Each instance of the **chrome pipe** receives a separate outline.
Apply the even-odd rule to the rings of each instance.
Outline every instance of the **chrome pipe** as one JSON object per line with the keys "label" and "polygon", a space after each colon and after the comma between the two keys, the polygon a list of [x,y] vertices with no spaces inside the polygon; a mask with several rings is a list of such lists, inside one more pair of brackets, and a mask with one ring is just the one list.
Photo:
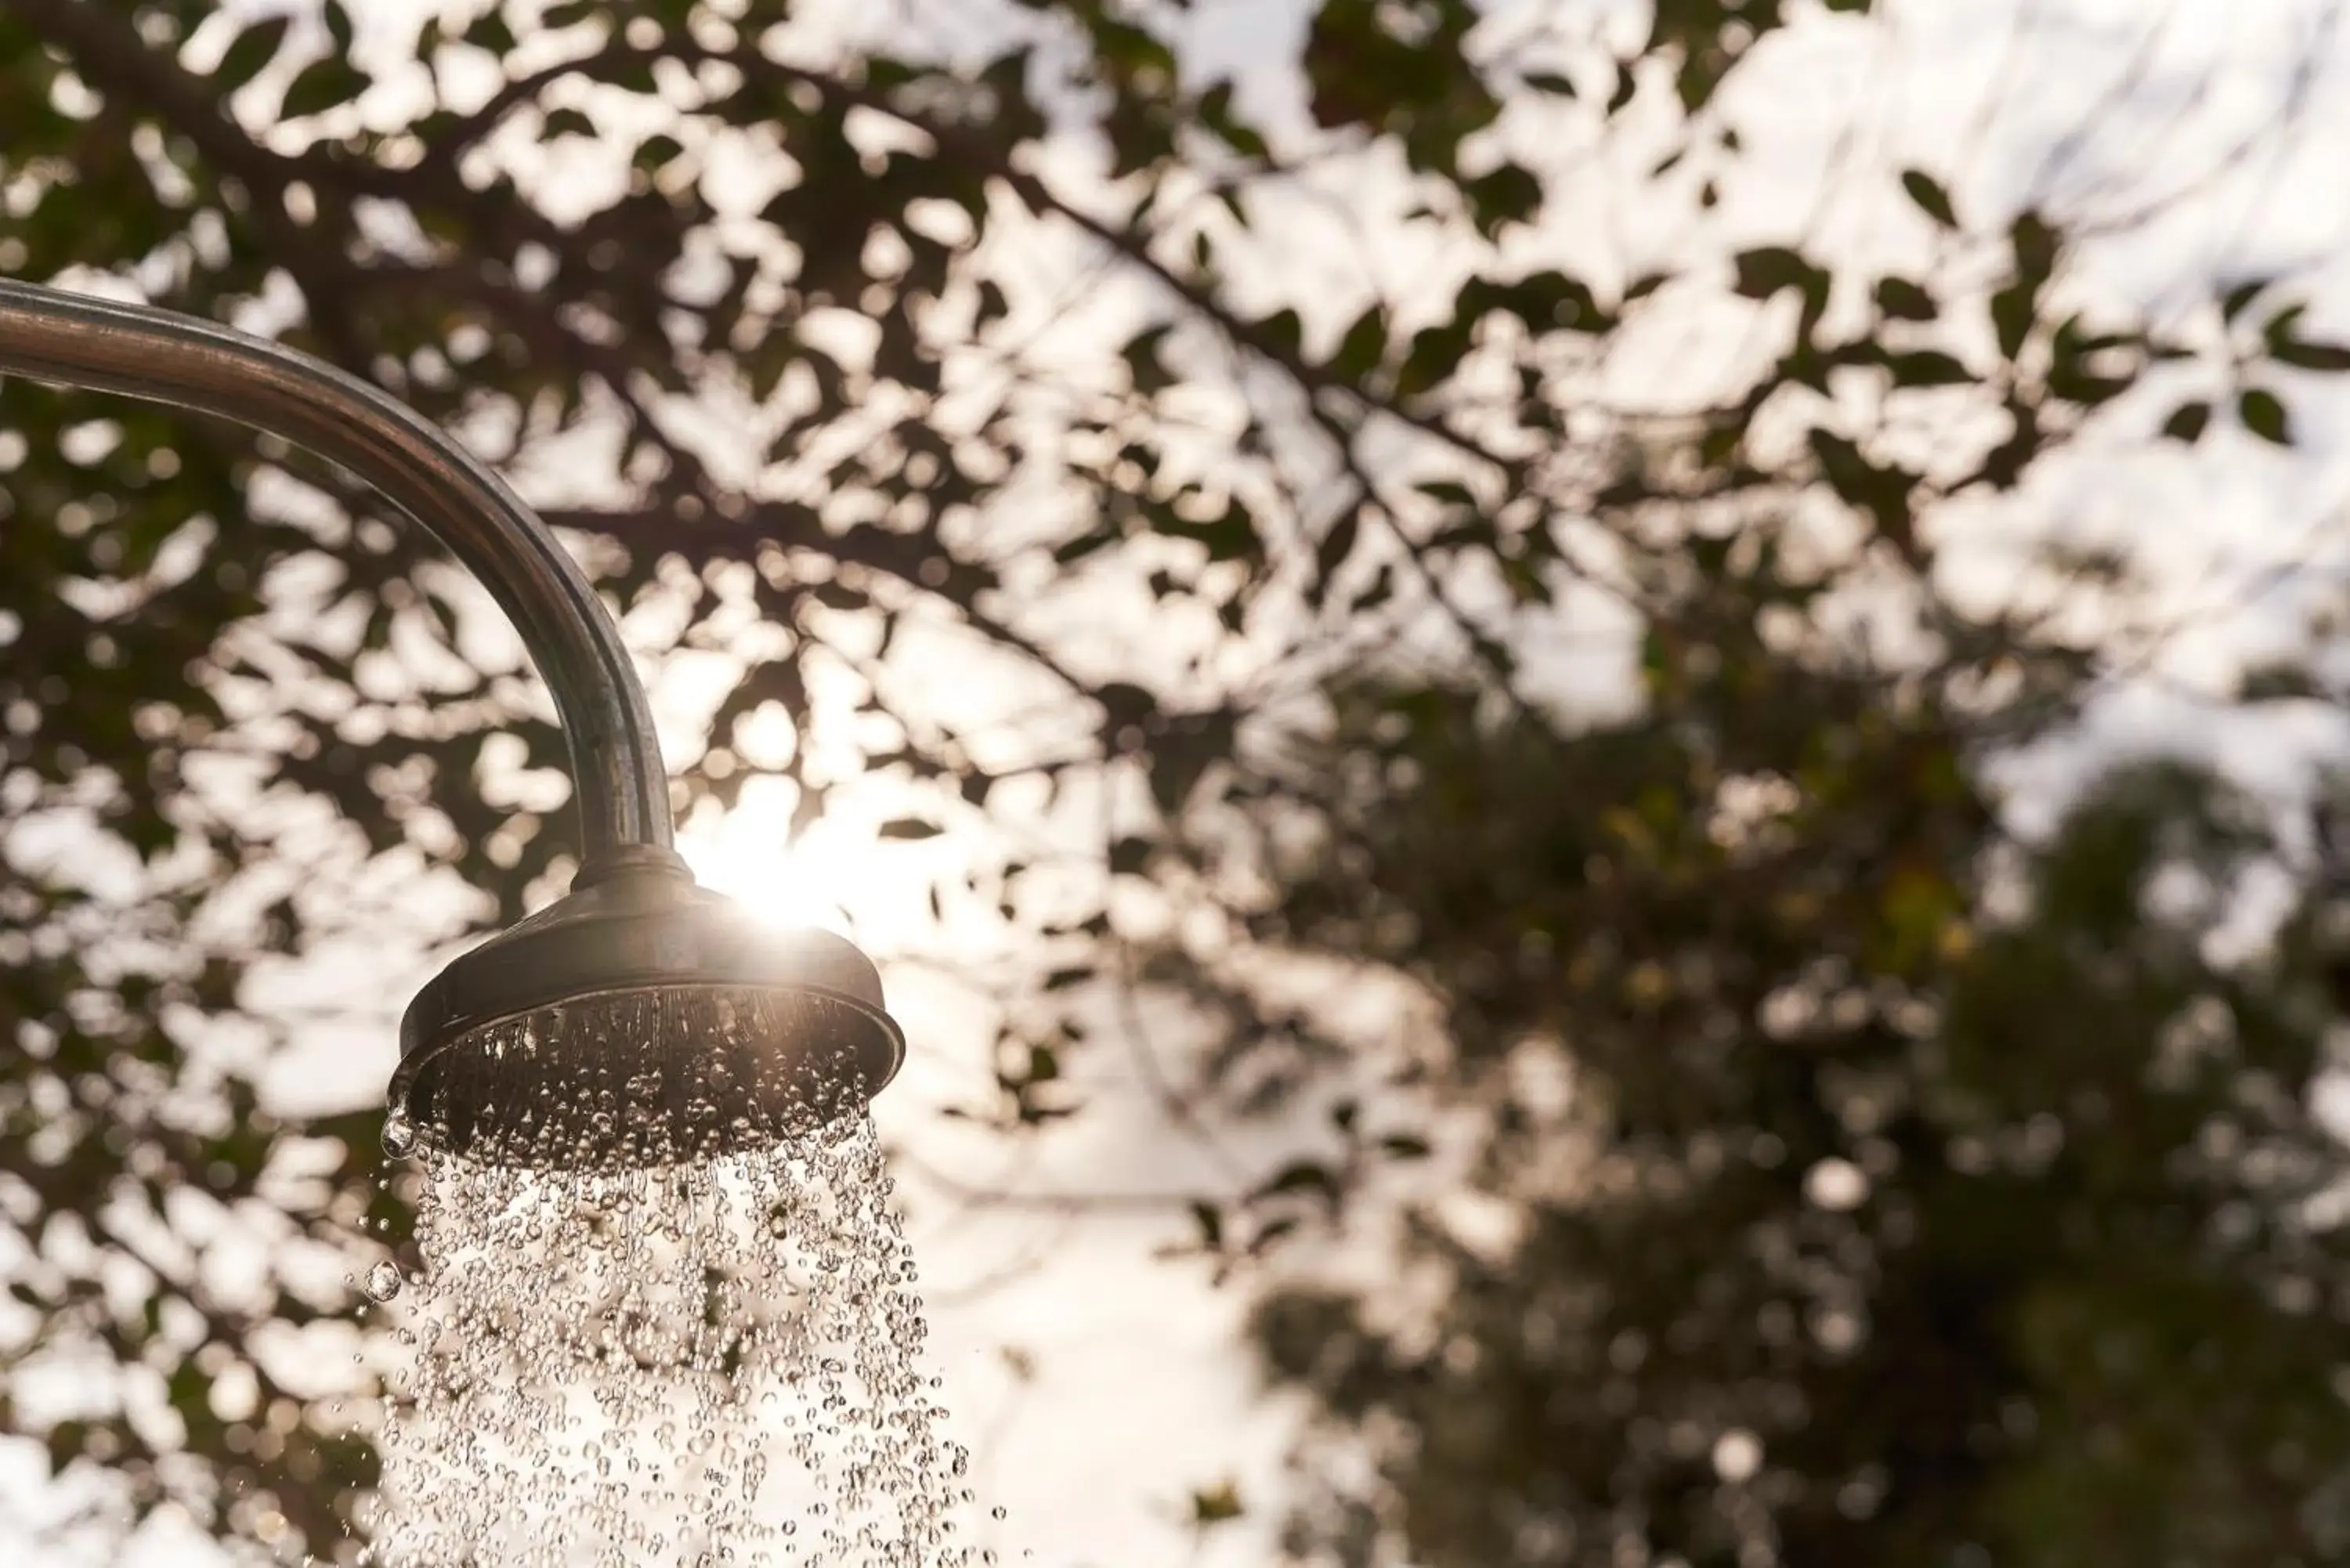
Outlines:
{"label": "chrome pipe", "polygon": [[677,867],[667,774],[641,680],[614,624],[581,570],[534,512],[491,469],[440,429],[383,391],[325,362],[267,340],[185,315],[0,278],[0,374],[115,394],[223,417],[288,441],[353,472],[423,526],[484,587],[515,626],[551,695],[568,743],[578,813],[583,885],[610,870],[653,866]]}

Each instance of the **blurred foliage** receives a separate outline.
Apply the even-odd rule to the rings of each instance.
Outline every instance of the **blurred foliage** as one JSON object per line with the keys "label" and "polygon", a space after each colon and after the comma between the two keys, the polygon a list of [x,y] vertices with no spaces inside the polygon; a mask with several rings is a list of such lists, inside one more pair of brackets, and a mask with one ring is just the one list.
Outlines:
{"label": "blurred foliage", "polygon": [[2281,856],[2271,811],[2184,767],[2132,767],[2107,776],[2044,845],[2002,838],[1968,763],[1985,714],[1963,684],[1808,666],[1729,634],[1652,663],[1640,721],[1571,736],[1534,722],[1479,723],[1466,693],[1360,691],[1336,746],[1385,764],[1340,812],[1344,851],[1298,871],[1280,909],[1291,942],[1405,967],[1442,993],[1450,1053],[1430,1073],[1444,1103],[1476,1115],[1464,1188],[1507,1217],[1498,1232],[1435,1204],[1409,1213],[1396,1275],[1428,1285],[1362,1294],[1298,1283],[1259,1303],[1259,1343],[1275,1379],[1313,1391],[1337,1453],[1372,1453],[1382,1485],[1367,1489],[1331,1469],[1293,1532],[1301,1556],[1365,1563],[1399,1539],[1426,1564],[1681,1563],[2319,1563],[2350,1557],[2350,1426],[2339,1326],[2350,1308],[2350,1244],[2338,1221],[2350,1158],[2314,1101],[2334,1056],[2345,972],[2339,893],[2302,888],[2254,959],[2215,957],[2212,934]]}
{"label": "blurred foliage", "polygon": [[[830,33],[775,0],[454,4],[399,37],[343,0],[265,15],[186,0],[13,0],[0,10],[0,269],[262,328],[376,381],[529,480],[654,653],[720,653],[740,667],[677,779],[681,805],[728,804],[764,774],[794,779],[803,822],[825,808],[817,730],[854,731],[864,769],[931,792],[886,838],[982,833],[1013,784],[1097,821],[1080,907],[1030,890],[1067,868],[998,846],[968,880],[1040,958],[1002,1002],[996,1102],[968,1113],[1017,1130],[1080,1112],[1063,1058],[1091,1044],[1083,995],[1130,959],[1113,894],[1214,903],[1262,950],[1329,950],[1429,977],[1452,998],[1448,1095],[1482,1105],[1518,1036],[1565,1041],[1583,1085],[1568,1132],[1501,1123],[1474,1178],[1534,1227],[1508,1265],[1478,1262],[1425,1226],[1413,1245],[1457,1271],[1436,1353],[1409,1351],[1335,1300],[1285,1297],[1265,1317],[1275,1366],[1415,1436],[1388,1467],[1402,1514],[1343,1514],[1324,1537],[1351,1559],[1395,1530],[1430,1563],[1596,1560],[1618,1539],[1709,1560],[1773,1539],[1790,1562],[1979,1541],[2021,1561],[2074,1552],[2090,1529],[2154,1532],[2167,1560],[2282,1562],[2229,1532],[2289,1529],[2340,1446],[2314,1337],[2333,1298],[2324,1241],[2275,1218],[2325,1172],[2303,1103],[2315,1053],[2298,924],[2262,977],[2223,975],[2132,900],[2151,858],[2251,853],[2215,801],[2177,780],[2121,789],[2016,876],[2042,896],[2024,926],[1996,929],[1978,909],[1997,831],[1969,770],[1979,748],[2063,721],[2099,660],[2041,607],[1952,603],[1934,573],[1947,519],[2100,430],[2179,446],[2292,439],[2292,375],[2341,370],[2345,351],[2303,328],[2291,279],[2260,279],[2158,324],[2105,308],[2076,286],[2062,213],[1976,213],[1931,170],[1875,171],[1924,242],[1918,265],[1879,275],[1787,233],[1585,265],[1569,165],[1592,149],[1647,148],[1643,209],[1711,213],[1750,171],[1725,90],[1777,28],[1876,26],[1866,4],[1669,0],[1618,45],[1573,6],[1490,17],[1462,0],[1327,0],[1298,39],[1295,106],[1186,70],[1180,7],[1030,0],[989,13],[984,49]],[[511,919],[568,867],[530,774],[561,754],[525,680],[459,634],[481,601],[345,475],[218,423],[12,382],[0,390],[0,1210],[8,1231],[0,1427],[116,1485],[99,1528],[174,1501],[223,1538],[283,1554],[339,1551],[373,1460],[292,1340],[337,1341],[370,1247],[400,1239],[402,1200],[378,1185],[371,1111],[277,1127],[260,1110],[257,1073],[315,1020],[256,998],[293,959],[441,940],[417,894],[463,879]],[[1645,717],[1566,740],[1524,695],[1521,628],[1586,603],[1646,628]],[[1375,166],[1409,185],[1393,236],[1462,259],[1440,288],[1374,281],[1352,301],[1284,266],[1314,201]],[[1152,971],[1229,1023],[1211,1086],[1271,1106],[1343,1054],[1321,1021],[1264,1003],[1198,952],[1159,950]],[[1194,1210],[1206,1251],[1259,1253],[1431,1137],[1342,1121],[1359,1158],[1296,1161]],[[1744,310],[1768,349],[1720,400],[1660,410],[1615,391],[1647,327],[1707,304]],[[1087,721],[1071,747],[912,700],[938,669],[891,654],[908,627],[996,661]],[[1049,253],[1138,286],[1075,359],[1024,267]],[[1253,738],[1275,697],[1369,665],[1384,678],[1344,691],[1335,760]],[[1031,601],[1107,592],[1118,573],[1147,583],[1155,630],[1082,650]],[[1275,857],[1276,893],[1226,875],[1234,840],[1305,816],[1333,859]],[[1907,618],[1930,650],[1897,670],[1838,630],[1854,590]],[[2176,1019],[2224,1016],[2175,1069],[2140,1084]],[[1803,1196],[1825,1159],[1848,1160],[1866,1198],[1833,1209]],[[1744,1481],[1707,1470],[1733,1427],[1762,1445]],[[812,710],[815,688],[844,675],[856,713]],[[1565,1158],[1588,1180],[1554,1196],[1536,1171]],[[1203,1527],[1240,1507],[1230,1490],[1198,1493]],[[379,1024],[395,997],[335,997]],[[66,1366],[76,1400],[35,1397]]]}

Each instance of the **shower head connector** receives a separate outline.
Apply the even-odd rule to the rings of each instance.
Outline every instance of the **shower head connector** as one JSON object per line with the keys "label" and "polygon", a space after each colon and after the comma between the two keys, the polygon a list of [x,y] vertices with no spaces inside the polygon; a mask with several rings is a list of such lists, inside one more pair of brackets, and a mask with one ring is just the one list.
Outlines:
{"label": "shower head connector", "polygon": [[903,1034],[886,1012],[876,966],[850,942],[822,929],[782,930],[756,922],[728,899],[696,886],[672,857],[648,855],[589,878],[555,904],[459,957],[421,990],[406,1012],[390,1100],[422,1149],[494,1166],[605,1172],[691,1162],[785,1143],[860,1109],[893,1077],[904,1055]]}

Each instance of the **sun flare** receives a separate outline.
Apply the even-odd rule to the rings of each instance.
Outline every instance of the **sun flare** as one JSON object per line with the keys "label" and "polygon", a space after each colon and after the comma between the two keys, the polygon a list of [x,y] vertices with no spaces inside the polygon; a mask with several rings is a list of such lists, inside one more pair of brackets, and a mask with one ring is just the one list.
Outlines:
{"label": "sun flare", "polygon": [[796,836],[791,836],[788,812],[749,801],[712,825],[700,825],[681,832],[679,848],[704,886],[733,898],[759,920],[781,926],[817,927],[846,936],[852,934],[844,896],[862,869],[869,871],[871,845],[858,846],[849,836],[819,821]]}
{"label": "sun flare", "polygon": [[848,812],[827,815],[793,833],[790,788],[764,790],[753,785],[723,817],[696,821],[681,828],[678,846],[703,885],[737,900],[756,919],[780,926],[820,928],[853,939],[870,950],[889,949],[909,934],[910,911],[923,908],[928,877],[902,847],[881,843],[877,824]]}

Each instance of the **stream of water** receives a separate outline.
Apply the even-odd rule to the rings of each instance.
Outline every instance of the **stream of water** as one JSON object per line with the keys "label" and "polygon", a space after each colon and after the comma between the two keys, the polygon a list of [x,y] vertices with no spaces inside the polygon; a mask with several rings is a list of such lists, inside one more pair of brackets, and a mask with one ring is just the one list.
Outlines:
{"label": "stream of water", "polygon": [[667,1169],[588,1176],[488,1168],[427,1158],[417,1220],[418,1270],[407,1278],[387,1263],[365,1282],[396,1342],[370,1559],[380,1568],[701,1568],[716,1565],[979,1568],[995,1559],[975,1538],[966,1453],[942,1433],[937,1379],[922,1370],[926,1328],[915,1271],[869,1117],[858,1116],[775,1151]]}

